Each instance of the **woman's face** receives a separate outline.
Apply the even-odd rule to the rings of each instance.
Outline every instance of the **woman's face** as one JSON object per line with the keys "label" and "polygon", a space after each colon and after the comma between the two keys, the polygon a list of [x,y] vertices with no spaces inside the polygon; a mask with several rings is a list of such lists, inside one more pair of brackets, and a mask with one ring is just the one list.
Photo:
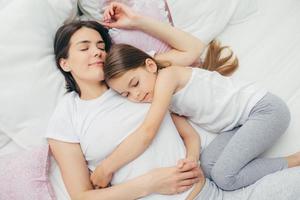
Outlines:
{"label": "woman's face", "polygon": [[64,71],[70,72],[75,79],[78,84],[83,82],[88,83],[98,82],[104,80],[103,68],[103,64],[106,57],[105,44],[102,38],[98,32],[90,28],[83,27],[76,31],[73,35],[70,40],[69,55],[67,59],[61,59],[60,64]]}

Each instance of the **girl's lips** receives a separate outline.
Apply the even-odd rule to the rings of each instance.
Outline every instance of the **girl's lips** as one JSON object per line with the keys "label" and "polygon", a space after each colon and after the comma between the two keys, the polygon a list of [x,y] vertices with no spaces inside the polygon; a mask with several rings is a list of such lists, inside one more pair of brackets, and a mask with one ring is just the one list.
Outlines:
{"label": "girl's lips", "polygon": [[147,100],[148,93],[146,94],[145,95],[142,100],[142,102],[148,101]]}
{"label": "girl's lips", "polygon": [[143,102],[150,102],[151,99],[149,97],[149,93],[147,93],[144,97],[142,101]]}

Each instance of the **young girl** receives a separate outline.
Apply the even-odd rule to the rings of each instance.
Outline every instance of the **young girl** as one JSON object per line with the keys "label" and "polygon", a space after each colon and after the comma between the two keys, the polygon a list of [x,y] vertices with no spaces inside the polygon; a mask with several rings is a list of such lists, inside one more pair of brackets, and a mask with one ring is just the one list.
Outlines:
{"label": "young girl", "polygon": [[[121,44],[113,46],[107,56],[104,71],[108,85],[123,96],[133,101],[143,103],[152,102],[151,107],[142,125],[120,145],[114,153],[106,159],[103,169],[111,168],[110,175],[116,170],[120,168],[119,163],[125,164],[143,151],[154,137],[164,116],[169,109],[176,114],[184,116],[195,123],[209,131],[219,133],[221,138],[235,132],[225,143],[217,146],[224,146],[219,153],[216,148],[218,157],[214,163],[206,163],[202,159],[202,164],[211,178],[215,181],[217,185],[226,190],[234,190],[252,184],[263,176],[285,168],[299,165],[299,154],[284,158],[260,159],[256,158],[274,143],[287,129],[290,119],[289,111],[286,105],[281,99],[252,83],[246,83],[238,82],[228,77],[223,76],[218,73],[198,68],[182,67],[176,66],[166,67],[142,51],[131,46]],[[204,165],[211,165],[210,169]]]}

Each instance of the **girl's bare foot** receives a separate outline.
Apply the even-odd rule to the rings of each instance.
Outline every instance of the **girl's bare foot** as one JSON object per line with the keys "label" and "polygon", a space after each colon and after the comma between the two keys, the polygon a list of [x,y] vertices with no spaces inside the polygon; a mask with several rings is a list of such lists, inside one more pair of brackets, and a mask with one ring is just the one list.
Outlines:
{"label": "girl's bare foot", "polygon": [[285,157],[287,159],[288,163],[288,168],[299,166],[300,166],[300,152],[296,152],[298,153],[295,153],[289,156]]}

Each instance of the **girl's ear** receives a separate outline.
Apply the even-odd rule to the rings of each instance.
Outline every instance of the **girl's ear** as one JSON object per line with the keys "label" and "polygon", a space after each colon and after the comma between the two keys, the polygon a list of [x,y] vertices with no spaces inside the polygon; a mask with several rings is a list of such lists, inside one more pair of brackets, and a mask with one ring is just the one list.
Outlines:
{"label": "girl's ear", "polygon": [[149,58],[148,57],[145,61],[145,66],[147,70],[148,71],[152,73],[156,73],[158,70],[158,68],[155,62],[153,62],[155,61]]}
{"label": "girl's ear", "polygon": [[68,72],[72,71],[71,70],[71,69],[67,63],[67,60],[63,58],[61,58],[59,62],[60,66],[63,70],[63,71]]}

